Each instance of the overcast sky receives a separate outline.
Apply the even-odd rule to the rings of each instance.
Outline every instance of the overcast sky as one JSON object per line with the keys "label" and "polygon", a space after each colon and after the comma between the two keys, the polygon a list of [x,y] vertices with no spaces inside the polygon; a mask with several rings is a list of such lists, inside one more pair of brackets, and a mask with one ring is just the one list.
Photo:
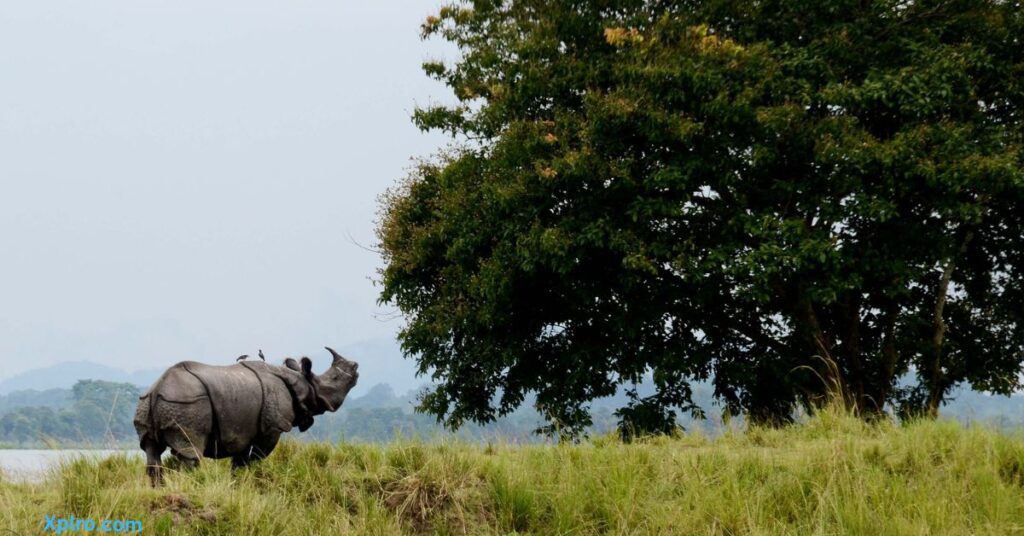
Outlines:
{"label": "overcast sky", "polygon": [[429,155],[447,140],[420,132],[408,121],[414,106],[447,99],[448,92],[419,71],[423,59],[446,56],[441,44],[420,42],[418,26],[437,5],[416,0],[174,1],[0,1],[0,380],[27,369],[70,360],[89,360],[127,369],[150,368],[186,359],[221,360],[262,348],[272,356],[317,352],[324,344],[342,346],[394,334],[400,321],[382,322],[372,281],[380,259],[353,243],[372,245],[377,195],[403,176],[414,156]]}

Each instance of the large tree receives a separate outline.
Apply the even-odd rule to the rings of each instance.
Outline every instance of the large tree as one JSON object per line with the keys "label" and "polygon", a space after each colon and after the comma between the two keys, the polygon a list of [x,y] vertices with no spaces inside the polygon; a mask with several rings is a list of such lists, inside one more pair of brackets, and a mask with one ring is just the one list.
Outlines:
{"label": "large tree", "polygon": [[[575,433],[588,423],[587,402],[652,376],[657,392],[633,400],[618,412],[625,426],[657,431],[672,427],[675,409],[692,410],[690,381],[713,378],[716,394],[732,410],[762,421],[785,422],[796,406],[817,404],[838,386],[851,406],[869,416],[887,405],[933,415],[952,387],[961,383],[1003,394],[1019,388],[1024,344],[1024,18],[1019,0],[758,0],[660,1],[480,0],[454,3],[426,21],[423,33],[455,43],[461,54],[452,63],[428,62],[424,70],[453,89],[457,104],[419,109],[414,116],[421,128],[450,132],[453,148],[423,163],[383,200],[379,236],[386,264],[381,274],[382,301],[395,304],[408,318],[400,337],[404,349],[437,383],[421,407],[454,426],[510,412],[533,391],[538,406],[562,432]],[[916,383],[897,382],[910,372]]]}

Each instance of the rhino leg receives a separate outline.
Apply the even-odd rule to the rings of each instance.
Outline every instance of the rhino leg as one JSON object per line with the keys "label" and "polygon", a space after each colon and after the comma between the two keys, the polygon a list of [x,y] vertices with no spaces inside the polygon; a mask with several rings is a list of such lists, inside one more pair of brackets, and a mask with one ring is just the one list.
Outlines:
{"label": "rhino leg", "polygon": [[178,429],[174,430],[167,430],[163,436],[175,456],[184,463],[186,467],[192,469],[198,466],[201,458],[206,448],[207,438],[205,434],[189,433],[183,429]]}
{"label": "rhino leg", "polygon": [[161,455],[166,447],[153,441],[147,441],[143,448],[147,458],[146,462],[147,466],[147,473],[150,479],[151,486],[155,488],[160,487],[163,483],[163,478],[161,462]]}
{"label": "rhino leg", "polygon": [[252,463],[263,459],[271,453],[278,443],[281,434],[279,432],[270,434],[256,439],[247,453],[233,456],[232,461],[233,468],[239,468],[244,467]]}
{"label": "rhino leg", "polygon": [[232,456],[231,460],[232,464],[232,469],[238,469],[243,468],[247,466],[253,461],[254,461],[250,455],[246,454],[247,455],[236,455]]}

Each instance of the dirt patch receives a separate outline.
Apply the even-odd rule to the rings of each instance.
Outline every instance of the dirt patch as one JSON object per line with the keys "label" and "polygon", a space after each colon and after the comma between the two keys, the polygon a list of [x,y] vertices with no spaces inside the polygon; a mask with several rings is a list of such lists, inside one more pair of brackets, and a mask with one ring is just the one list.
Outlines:
{"label": "dirt patch", "polygon": [[171,494],[162,496],[154,500],[154,508],[178,512],[191,512],[195,507],[187,497],[180,495]]}
{"label": "dirt patch", "polygon": [[151,503],[151,511],[156,514],[165,513],[169,513],[175,526],[184,523],[190,523],[197,519],[208,523],[215,523],[217,519],[217,515],[215,511],[211,509],[207,509],[199,510],[192,501],[183,495],[171,494],[155,498]]}
{"label": "dirt patch", "polygon": [[395,512],[399,517],[409,522],[419,531],[425,529],[431,516],[444,509],[451,503],[452,498],[447,489],[434,482],[422,480],[413,474],[402,479],[386,483],[382,487],[382,497],[388,509]]}

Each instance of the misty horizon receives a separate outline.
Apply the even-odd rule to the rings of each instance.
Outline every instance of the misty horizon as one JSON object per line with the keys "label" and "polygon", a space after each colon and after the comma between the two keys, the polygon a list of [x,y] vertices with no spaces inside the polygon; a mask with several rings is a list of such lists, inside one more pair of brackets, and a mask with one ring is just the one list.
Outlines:
{"label": "misty horizon", "polygon": [[[6,260],[0,281],[0,381],[33,368],[80,359],[129,370],[165,366],[182,360],[224,358],[263,349],[270,356],[307,354],[317,360],[323,346],[343,347],[394,336],[400,324],[390,308],[378,306],[373,279],[381,260],[372,250],[377,197],[404,176],[412,158],[429,155],[446,142],[440,135],[422,133],[408,120],[415,106],[445,98],[448,92],[419,71],[423,60],[444,56],[442,48],[419,40],[419,25],[432,6],[400,1],[364,4],[300,2],[283,11],[268,2],[128,4],[108,1],[12,4],[0,16],[0,181],[0,248]],[[368,41],[376,44],[373,56],[364,53]]]}

